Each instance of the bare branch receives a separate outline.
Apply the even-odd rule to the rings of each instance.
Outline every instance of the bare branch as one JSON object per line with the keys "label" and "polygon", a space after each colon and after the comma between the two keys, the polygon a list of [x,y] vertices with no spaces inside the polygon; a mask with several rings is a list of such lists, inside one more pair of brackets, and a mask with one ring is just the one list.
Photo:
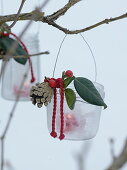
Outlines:
{"label": "bare branch", "polygon": [[80,1],[82,0],[70,0],[65,6],[54,13],[46,17],[47,19],[52,21],[56,20],[61,16],[65,14],[68,10],[68,9]]}
{"label": "bare branch", "polygon": [[[43,52],[42,52],[34,54],[27,55],[23,56],[25,55],[16,56],[12,56],[9,58],[26,58],[30,57],[43,55],[46,54],[51,54],[47,51]],[[5,57],[6,59],[5,55],[0,55],[0,59],[3,59],[3,61]]]}
{"label": "bare branch", "polygon": [[[12,119],[14,116],[15,111],[19,100],[20,98],[20,93],[18,93],[16,97],[16,100],[9,115],[9,118],[8,119],[4,130],[3,133],[0,138],[1,142],[1,170],[3,170],[4,164],[4,144],[6,143],[4,143],[6,135],[8,131],[12,121]],[[21,90],[27,77],[29,69],[28,71],[27,69],[27,71],[24,75],[23,79],[19,88],[19,90]]]}
{"label": "bare branch", "polygon": [[[9,115],[9,117],[6,124],[3,132],[0,138],[1,144],[1,166],[0,164],[1,170],[3,170],[4,166],[4,148],[5,140],[6,136],[11,124],[12,120],[12,119],[14,116],[15,111],[20,97],[20,95],[19,93],[16,97],[16,100]],[[8,55],[11,54],[14,49],[15,51],[16,46],[17,48],[17,43],[13,43],[8,52],[7,53],[6,57],[7,59],[12,55]],[[28,23],[23,30],[20,35],[19,38],[21,38],[26,31],[30,26],[32,22],[32,20],[28,22]],[[27,75],[29,70],[27,70],[27,71],[24,75],[23,79],[20,85],[20,88],[19,89],[21,90],[27,77]],[[45,0],[42,4],[40,8],[37,8],[39,9],[35,11],[38,11],[45,7],[50,0]],[[5,61],[3,66],[2,64],[2,68],[0,74],[0,79],[2,75],[2,74],[5,69],[7,61]]]}
{"label": "bare branch", "polygon": [[118,157],[114,157],[116,158],[114,160],[111,164],[106,170],[117,170],[121,168],[125,165],[126,162],[127,164],[127,140],[126,140],[121,153],[120,153]]}
{"label": "bare branch", "polygon": [[[17,21],[24,20],[40,21],[43,21],[44,12],[41,12],[37,10],[35,10],[29,13],[26,13],[20,14],[17,20]],[[14,21],[16,16],[17,16],[17,14],[14,14],[10,15],[0,16],[0,26],[2,23]]]}
{"label": "bare branch", "polygon": [[4,140],[0,139],[1,145],[1,162],[0,169],[2,170],[4,165]]}
{"label": "bare branch", "polygon": [[50,25],[51,25],[67,34],[78,34],[79,33],[88,31],[93,29],[99,26],[106,24],[108,24],[114,21],[120,20],[126,18],[127,18],[127,13],[124,14],[113,18],[107,19],[105,19],[97,23],[85,28],[77,30],[72,31],[67,29],[67,28],[62,27],[54,22],[54,21],[45,20],[45,22],[49,24]]}
{"label": "bare branch", "polygon": [[114,147],[115,143],[115,141],[112,137],[109,141],[110,143],[110,152],[113,160],[115,160],[116,156],[115,155],[115,145]]}
{"label": "bare branch", "polygon": [[[46,23],[53,26],[54,27],[62,31],[67,34],[77,34],[79,33],[88,31],[93,29],[97,27],[102,25],[111,23],[112,22],[126,18],[127,18],[127,13],[124,14],[113,18],[105,19],[97,23],[82,29],[72,31],[67,29],[67,28],[62,27],[53,21],[48,19],[48,17],[44,17],[44,13],[42,12],[40,12],[36,10],[34,11],[33,11],[29,13],[20,14],[18,20],[25,20],[40,21],[44,23]],[[0,18],[0,22],[1,24],[5,22],[13,21],[16,16],[16,14],[12,15],[2,16]]]}
{"label": "bare branch", "polygon": [[20,14],[26,0],[22,0],[21,4],[17,13],[17,17],[16,15],[14,22],[8,27],[11,28],[12,28],[16,23]]}

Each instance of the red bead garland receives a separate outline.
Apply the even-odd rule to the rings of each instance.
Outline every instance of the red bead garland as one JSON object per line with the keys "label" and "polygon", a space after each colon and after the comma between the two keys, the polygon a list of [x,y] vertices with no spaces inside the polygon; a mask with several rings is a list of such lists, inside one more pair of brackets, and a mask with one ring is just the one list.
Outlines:
{"label": "red bead garland", "polygon": [[55,79],[53,78],[49,79],[51,78],[47,78],[43,81],[46,82],[48,82],[50,87],[54,88],[54,101],[53,108],[52,123],[52,130],[50,134],[51,136],[55,138],[56,136],[57,138],[57,133],[55,131],[55,125],[56,113],[57,101],[57,97],[56,88],[60,88],[60,117],[61,121],[60,124],[61,122],[60,130],[60,134],[59,138],[60,140],[64,139],[65,135],[64,134],[64,114],[63,110],[64,98],[64,83],[62,78]]}
{"label": "red bead garland", "polygon": [[50,135],[55,138],[56,136],[57,138],[57,133],[55,131],[55,127],[56,113],[57,101],[57,97],[56,88],[54,88],[54,102],[53,109],[52,122],[52,133],[51,131]]}
{"label": "red bead garland", "polygon": [[59,138],[60,140],[64,139],[65,135],[64,134],[64,115],[63,111],[64,97],[64,87],[63,80],[61,80],[60,83],[60,91],[61,89],[60,94],[60,113],[61,123],[60,134]]}

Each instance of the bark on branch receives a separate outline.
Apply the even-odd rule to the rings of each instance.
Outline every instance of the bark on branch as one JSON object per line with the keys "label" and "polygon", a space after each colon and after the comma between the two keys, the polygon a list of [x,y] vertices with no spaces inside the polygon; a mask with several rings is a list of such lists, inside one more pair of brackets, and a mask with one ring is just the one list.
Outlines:
{"label": "bark on branch", "polygon": [[53,21],[48,20],[44,20],[44,22],[49,24],[50,25],[51,25],[56,28],[62,31],[67,34],[76,34],[88,31],[100,26],[106,24],[108,24],[114,21],[120,20],[126,18],[127,18],[127,13],[124,14],[113,18],[112,18],[101,20],[103,21],[97,22],[97,23],[90,26],[86,27],[82,29],[76,30],[73,31],[66,28],[62,27]]}
{"label": "bark on branch", "polygon": [[[123,14],[119,16],[107,19],[105,19],[90,26],[86,27],[82,29],[76,30],[70,30],[66,28],[62,27],[53,21],[49,19],[49,16],[45,17],[44,18],[44,14],[43,12],[39,12],[38,10],[38,13],[35,9],[35,11],[33,11],[29,13],[20,14],[18,18],[19,22],[21,20],[27,20],[40,21],[44,23],[46,23],[53,26],[54,27],[67,34],[77,34],[79,33],[88,31],[105,24],[108,24],[112,22],[126,18],[127,18],[127,13]],[[14,20],[16,16],[16,14],[12,14],[14,15],[1,16],[0,19],[0,24],[1,24],[5,22],[7,22],[14,21]]]}
{"label": "bark on branch", "polygon": [[74,5],[80,1],[82,0],[70,0],[65,6],[52,14],[46,17],[48,20],[52,20],[52,21],[56,20],[61,16],[65,14],[68,10],[70,8]]}
{"label": "bark on branch", "polygon": [[117,158],[116,156],[114,160],[111,164],[106,170],[118,170],[124,166],[127,162],[127,139],[123,147],[122,151]]}

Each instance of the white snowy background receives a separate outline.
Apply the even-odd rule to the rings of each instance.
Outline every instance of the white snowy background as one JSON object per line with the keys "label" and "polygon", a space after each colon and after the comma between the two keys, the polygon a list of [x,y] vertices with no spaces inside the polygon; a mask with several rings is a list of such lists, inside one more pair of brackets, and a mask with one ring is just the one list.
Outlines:
{"label": "white snowy background", "polygon": [[[109,141],[111,137],[115,139],[115,148],[116,156],[120,151],[122,146],[127,136],[127,122],[126,124],[127,116],[127,79],[127,20],[125,19],[105,25],[104,25],[84,33],[82,33],[91,46],[95,55],[98,69],[98,74],[97,81],[104,85],[106,94],[105,101],[109,107],[102,112],[99,130],[96,137],[92,140],[86,143],[91,143],[90,150],[86,159],[86,170],[104,170],[109,165],[112,160],[110,152]],[[47,126],[46,108],[39,109],[35,107],[29,102],[20,102],[17,107],[13,121],[6,139],[6,143],[5,158],[11,162],[15,168],[15,170],[43,170],[70,170],[68,169],[78,170],[77,163],[74,158],[74,155],[81,150],[83,142],[69,141],[63,141],[55,140],[50,137]],[[114,17],[127,12],[127,1],[125,0],[118,1],[114,0],[82,0],[82,1],[70,9],[66,14],[57,21],[59,24],[72,30],[79,29],[88,26],[106,18]],[[68,35],[62,48],[56,71],[56,76],[60,76],[61,72],[67,69],[71,69],[76,76],[83,76],[94,80],[94,66],[92,58],[88,49],[79,35]],[[41,71],[40,78],[43,82],[44,75],[52,76],[53,67],[59,46],[64,36],[64,33],[46,24],[40,23],[40,31],[39,35],[40,45],[40,51],[50,50],[50,55],[41,56]],[[0,134],[7,120],[11,107],[12,109],[13,102],[5,100],[1,96],[0,101]],[[21,0],[4,0],[4,14],[12,14],[17,12]],[[51,0],[50,2],[44,10],[46,14],[50,14],[63,6],[69,0]],[[27,0],[22,11],[23,12],[30,12],[38,4],[38,0]],[[27,22],[18,22],[12,30],[14,33],[19,34]],[[29,32],[33,34],[37,32],[38,23],[33,23],[29,31]],[[121,170],[126,170],[126,166]]]}

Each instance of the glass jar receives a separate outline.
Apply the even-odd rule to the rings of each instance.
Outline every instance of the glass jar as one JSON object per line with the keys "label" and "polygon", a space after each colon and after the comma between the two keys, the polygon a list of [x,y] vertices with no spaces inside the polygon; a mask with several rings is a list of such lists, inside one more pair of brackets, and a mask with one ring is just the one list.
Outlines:
{"label": "glass jar", "polygon": [[[28,59],[25,65],[20,64],[18,63],[12,58],[7,61],[6,68],[4,72],[3,71],[2,82],[2,97],[9,100],[15,100],[17,95],[20,94],[20,100],[23,101],[30,100],[29,94],[30,92],[31,86],[38,82],[39,80],[39,57],[37,56],[32,56],[31,59],[35,79],[36,79],[34,83],[32,83],[30,82],[31,78],[31,73],[29,64]],[[36,35],[26,35],[22,40],[23,42],[26,46],[29,52],[29,54],[34,54],[39,52],[39,45],[38,36]],[[28,70],[29,70],[28,75],[25,81],[22,89],[20,89],[20,86],[23,79],[24,75],[27,71]]]}
{"label": "glass jar", "polygon": [[[95,137],[96,134],[98,130],[100,119],[100,117],[102,108],[103,107],[90,104],[81,99],[79,95],[76,92],[76,101],[75,106],[73,110],[70,110],[66,102],[66,100],[64,97],[64,109],[63,107],[64,113],[64,130],[65,138],[63,139],[72,140],[87,140],[92,138]],[[58,135],[56,136],[59,136],[60,128],[60,96],[58,92],[57,97],[57,106],[56,121],[55,125],[56,129],[55,129]],[[51,132],[52,121],[53,103],[53,97],[51,103],[48,104],[47,109],[47,122],[49,131]],[[105,95],[103,86],[97,83],[94,83],[94,85],[100,94],[103,99]]]}

